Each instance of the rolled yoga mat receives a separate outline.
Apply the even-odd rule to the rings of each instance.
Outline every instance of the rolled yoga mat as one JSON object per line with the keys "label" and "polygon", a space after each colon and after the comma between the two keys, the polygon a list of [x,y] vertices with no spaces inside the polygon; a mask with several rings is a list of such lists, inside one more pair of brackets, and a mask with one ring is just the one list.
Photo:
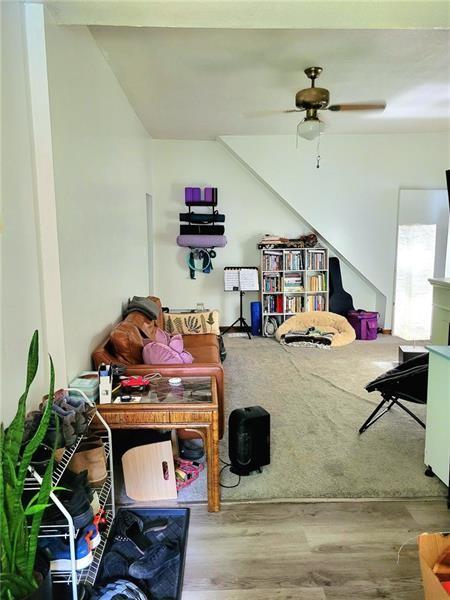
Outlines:
{"label": "rolled yoga mat", "polygon": [[225,215],[217,213],[212,214],[208,214],[198,213],[190,212],[192,213],[179,213],[179,222],[187,222],[193,224],[203,224],[216,223],[225,223]]}
{"label": "rolled yoga mat", "polygon": [[225,247],[227,243],[227,238],[223,235],[179,235],[176,241],[178,246],[184,247],[195,248],[202,248]]}
{"label": "rolled yoga mat", "polygon": [[187,225],[181,224],[180,227],[180,235],[223,235],[225,230],[223,225],[204,225],[200,224],[196,225],[191,224]]}

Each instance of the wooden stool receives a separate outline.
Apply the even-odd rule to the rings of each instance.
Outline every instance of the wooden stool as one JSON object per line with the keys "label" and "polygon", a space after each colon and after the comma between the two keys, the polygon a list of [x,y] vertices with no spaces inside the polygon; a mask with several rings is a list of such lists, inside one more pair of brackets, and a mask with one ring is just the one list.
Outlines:
{"label": "wooden stool", "polygon": [[167,499],[176,499],[177,495],[175,473],[171,441],[167,441],[134,447],[122,455],[122,464],[126,494],[132,499],[141,501]]}

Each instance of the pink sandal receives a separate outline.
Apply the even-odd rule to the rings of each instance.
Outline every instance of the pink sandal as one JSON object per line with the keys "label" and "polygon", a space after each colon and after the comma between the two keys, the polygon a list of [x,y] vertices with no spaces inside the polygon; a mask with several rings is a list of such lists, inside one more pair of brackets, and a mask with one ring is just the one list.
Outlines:
{"label": "pink sandal", "polygon": [[175,463],[176,485],[177,491],[186,487],[189,485],[199,477],[200,472],[204,469],[204,465],[195,461],[191,461],[186,459],[182,459],[178,457],[175,457]]}

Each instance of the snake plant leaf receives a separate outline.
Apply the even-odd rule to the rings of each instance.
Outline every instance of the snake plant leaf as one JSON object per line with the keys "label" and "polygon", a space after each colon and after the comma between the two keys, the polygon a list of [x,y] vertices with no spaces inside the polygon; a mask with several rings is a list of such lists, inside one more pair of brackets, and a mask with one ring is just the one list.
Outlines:
{"label": "snake plant leaf", "polygon": [[[31,524],[31,529],[29,537],[28,556],[27,569],[29,578],[33,578],[33,572],[37,548],[39,528],[40,528],[43,516],[43,510],[34,512]],[[54,459],[52,455],[44,474],[38,496],[38,504],[34,506],[44,506],[54,488],[52,486],[52,478],[54,463]]]}
{"label": "snake plant leaf", "polygon": [[5,485],[3,469],[3,458],[5,434],[3,424],[1,424],[0,427],[0,541],[0,549],[1,571],[5,570],[9,572],[10,566],[9,558],[11,555],[11,547],[9,533],[9,524],[6,516],[5,503],[5,499],[4,495]]}
{"label": "snake plant leaf", "polygon": [[28,506],[25,510],[24,513],[26,517],[31,516],[37,513],[41,513],[42,512],[48,507],[52,504],[48,503],[46,504],[36,504],[32,506]]}
{"label": "snake plant leaf", "polygon": [[30,387],[35,378],[37,372],[39,361],[39,335],[36,329],[33,334],[28,353],[27,371],[25,391],[20,398],[17,412],[6,433],[5,440],[5,452],[10,455],[14,463],[18,461],[21,443],[23,438],[26,409],[26,402]]}
{"label": "snake plant leaf", "polygon": [[53,362],[51,356],[49,357],[50,365],[50,379],[48,399],[37,430],[35,434],[26,446],[22,456],[18,471],[18,484],[23,486],[24,481],[33,455],[43,440],[47,431],[51,417],[54,393],[54,389],[55,375]]}

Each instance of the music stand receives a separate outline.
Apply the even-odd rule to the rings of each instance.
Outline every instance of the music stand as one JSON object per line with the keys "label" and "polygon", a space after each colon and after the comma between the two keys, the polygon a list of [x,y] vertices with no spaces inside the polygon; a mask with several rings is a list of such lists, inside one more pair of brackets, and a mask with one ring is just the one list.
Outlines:
{"label": "music stand", "polygon": [[258,267],[225,267],[224,269],[225,291],[239,291],[240,297],[240,304],[239,317],[227,328],[223,332],[224,335],[237,324],[247,333],[249,339],[251,339],[251,330],[243,315],[243,297],[246,291],[259,291],[259,286]]}

